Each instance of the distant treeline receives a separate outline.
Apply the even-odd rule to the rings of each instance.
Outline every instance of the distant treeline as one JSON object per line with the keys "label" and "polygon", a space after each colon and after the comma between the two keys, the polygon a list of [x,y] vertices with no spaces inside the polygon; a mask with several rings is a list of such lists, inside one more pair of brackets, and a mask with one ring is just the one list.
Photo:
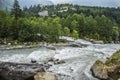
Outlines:
{"label": "distant treeline", "polygon": [[[58,16],[62,18],[64,17],[64,18],[68,16],[69,15],[71,15],[75,13],[77,14],[81,14],[82,13],[86,16],[90,16],[90,15],[94,17],[104,15],[107,17],[109,17],[111,20],[117,22],[120,26],[120,7],[116,8],[102,7],[97,7],[83,6],[68,4],[60,4],[56,5],[49,5],[45,6],[39,5],[35,5],[28,8],[26,7],[23,8],[24,13],[25,11],[26,16],[34,16],[38,17],[38,15],[39,17],[38,12],[46,10],[48,10],[49,16],[53,17],[54,16]],[[66,9],[67,7],[68,9],[67,11],[59,12]]]}
{"label": "distant treeline", "polygon": [[[40,17],[37,15],[35,14],[38,12],[34,12],[40,8],[31,7],[28,9],[26,9],[22,10],[17,7],[14,6],[11,12],[11,14],[6,14],[5,12],[1,11],[0,12],[0,39],[3,40],[13,41],[16,40],[20,42],[36,42],[40,41],[55,42],[59,42],[59,36],[72,36],[76,38],[86,38],[98,40],[102,40],[107,42],[116,41],[120,41],[120,28],[118,19],[117,19],[120,15],[118,15],[118,17],[114,18],[116,17],[107,15],[101,13],[104,11],[105,11],[109,13],[109,10],[113,10],[113,14],[114,16],[114,12],[116,12],[116,14],[120,13],[119,8],[118,9],[108,8],[100,8],[94,7],[96,8],[86,7],[81,7],[76,5],[73,6],[76,8],[77,8],[77,12],[75,8],[72,8],[73,12],[68,10],[68,12],[59,13],[57,12],[56,16],[50,15],[46,17]],[[45,6],[43,7],[48,7],[44,9],[48,9],[52,11],[50,12],[55,12],[52,9],[53,6]],[[56,10],[59,10],[60,6],[63,6],[61,5],[56,5],[58,6],[54,6],[55,11]],[[72,6],[74,5],[64,5],[67,6]],[[19,4],[16,2],[17,5],[16,6]],[[76,12],[74,12],[75,9]],[[41,8],[40,9],[42,12]],[[84,12],[87,11],[89,12]],[[35,11],[33,11],[34,9]],[[83,12],[80,12],[81,11]],[[99,12],[100,11],[102,12]]]}

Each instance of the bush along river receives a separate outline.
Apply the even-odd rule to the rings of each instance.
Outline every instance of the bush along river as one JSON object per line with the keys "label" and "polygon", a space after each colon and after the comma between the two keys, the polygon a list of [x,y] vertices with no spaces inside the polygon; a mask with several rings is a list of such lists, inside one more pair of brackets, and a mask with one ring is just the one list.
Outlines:
{"label": "bush along river", "polygon": [[[72,40],[74,39],[67,37],[63,37],[66,39],[71,42],[67,43],[69,44],[54,44],[41,47],[32,48],[28,49],[22,49],[0,50],[0,61],[2,62],[6,62],[23,63],[28,64],[32,62],[32,63],[40,65],[39,64],[47,65],[45,67],[45,69],[46,71],[54,74],[57,76],[58,80],[98,80],[98,79],[92,76],[92,72],[90,70],[94,63],[98,60],[104,62],[114,53],[119,50],[120,50],[120,44],[94,44],[88,41],[80,39],[76,40]],[[17,79],[20,80],[22,79]]]}

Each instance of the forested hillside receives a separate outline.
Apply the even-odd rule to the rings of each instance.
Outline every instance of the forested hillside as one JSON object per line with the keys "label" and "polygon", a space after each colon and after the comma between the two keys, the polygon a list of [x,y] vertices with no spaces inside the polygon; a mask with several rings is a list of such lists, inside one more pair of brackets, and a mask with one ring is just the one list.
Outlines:
{"label": "forested hillside", "polygon": [[75,13],[78,14],[82,13],[86,16],[92,15],[90,16],[96,17],[97,15],[102,16],[100,15],[105,15],[105,16],[110,18],[110,19],[114,21],[114,20],[118,23],[120,24],[120,7],[116,8],[102,7],[91,7],[83,6],[68,4],[60,4],[56,5],[51,5],[47,6],[37,5],[32,6],[28,8],[26,7],[24,7],[24,11],[27,15],[27,17],[29,13],[29,16],[39,16],[38,13],[42,11],[47,10],[49,14],[49,16],[54,17],[52,16],[67,17],[69,15],[71,15]]}
{"label": "forested hillside", "polygon": [[[59,36],[72,36],[76,38],[87,38],[97,40],[102,40],[106,42],[110,42],[112,41],[116,42],[120,41],[120,8],[113,8],[93,7],[89,7],[74,5],[68,4],[54,5],[44,6],[38,5],[32,6],[29,8],[25,7],[22,11],[20,8],[18,2],[17,5],[15,3],[12,10],[11,9],[11,13],[7,14],[5,12],[1,11],[0,12],[0,36],[1,42],[2,44],[2,40],[10,41],[14,41],[15,40],[21,42],[36,42],[42,41],[55,42],[59,42]],[[45,13],[48,12],[48,15],[44,15],[40,14],[44,11]],[[18,6],[17,8],[14,6]]]}

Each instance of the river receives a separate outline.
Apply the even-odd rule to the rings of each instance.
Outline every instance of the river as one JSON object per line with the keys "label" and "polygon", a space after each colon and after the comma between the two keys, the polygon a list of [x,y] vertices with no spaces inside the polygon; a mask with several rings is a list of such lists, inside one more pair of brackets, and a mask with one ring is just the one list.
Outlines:
{"label": "river", "polygon": [[36,48],[24,49],[6,50],[1,50],[0,53],[0,61],[9,62],[15,62],[30,63],[31,59],[37,60],[37,62],[41,63],[45,62],[48,58],[53,58],[61,60],[63,60],[67,63],[56,65],[54,65],[47,70],[47,71],[55,73],[58,76],[59,80],[97,80],[96,78],[92,77],[90,70],[91,66],[93,65],[95,61],[99,59],[100,60],[104,62],[105,61],[107,57],[109,57],[115,52],[120,49],[120,44],[92,44],[91,42],[80,39],[76,40],[75,41],[73,39],[71,38],[67,38],[68,40],[73,41],[75,42],[72,42],[75,43],[79,44],[88,45],[85,47],[69,47],[71,46],[63,47],[55,47],[58,49],[54,50],[51,50],[44,47]]}

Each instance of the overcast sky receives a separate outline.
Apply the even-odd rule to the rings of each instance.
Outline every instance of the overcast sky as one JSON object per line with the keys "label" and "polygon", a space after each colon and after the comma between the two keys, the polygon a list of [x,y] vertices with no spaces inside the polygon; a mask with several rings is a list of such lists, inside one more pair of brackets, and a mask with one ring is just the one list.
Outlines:
{"label": "overcast sky", "polygon": [[51,1],[55,4],[62,3],[67,3],[71,1],[72,0],[49,0]]}
{"label": "overcast sky", "polygon": [[51,1],[55,4],[62,3],[71,3],[83,5],[87,5],[90,6],[90,5],[95,6],[103,6],[108,7],[106,6],[112,7],[116,7],[120,6],[120,0],[49,0]]}
{"label": "overcast sky", "polygon": [[77,1],[82,2],[80,1],[84,2],[88,1],[95,2],[102,2],[100,1],[104,2],[102,1],[106,2],[107,1],[107,2],[111,1],[109,2],[114,1],[117,3],[119,2],[120,4],[120,0],[50,0],[51,1],[55,3],[55,4],[60,3],[64,3],[72,1],[73,3],[73,1]]}
{"label": "overcast sky", "polygon": [[24,5],[28,6],[38,4],[47,4],[52,3],[57,4],[64,3],[77,4],[83,6],[95,6],[108,7],[120,7],[120,0],[19,0],[21,6],[26,6]]}

